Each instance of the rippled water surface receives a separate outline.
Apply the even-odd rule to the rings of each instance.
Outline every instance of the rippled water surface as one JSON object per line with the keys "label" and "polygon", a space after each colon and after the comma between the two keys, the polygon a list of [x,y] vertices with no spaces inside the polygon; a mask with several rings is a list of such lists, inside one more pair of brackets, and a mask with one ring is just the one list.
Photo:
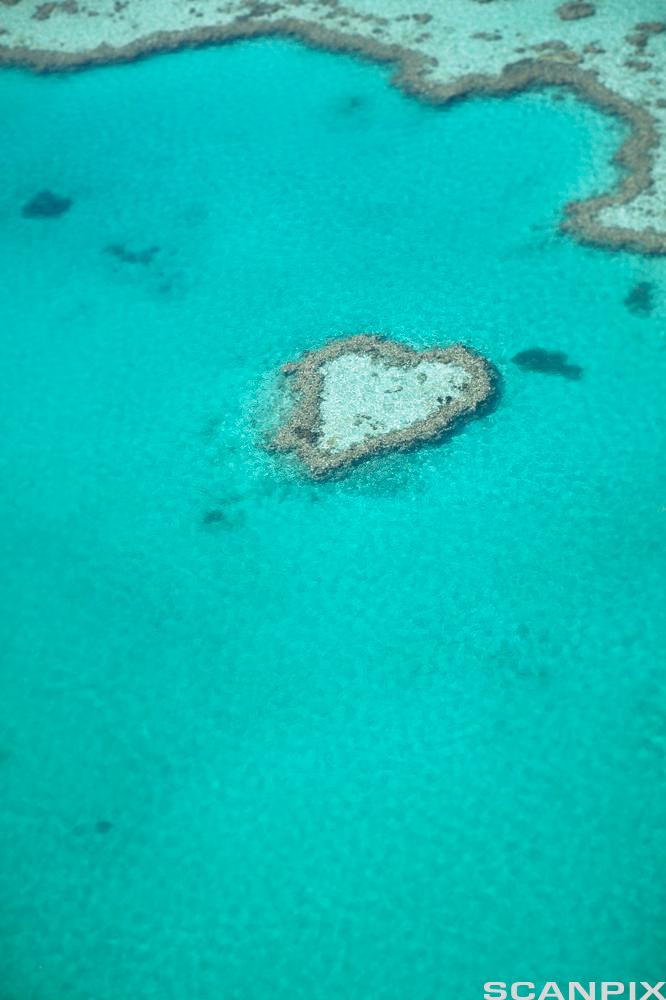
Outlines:
{"label": "rippled water surface", "polygon": [[[666,839],[665,527],[666,263],[581,247],[555,233],[562,204],[609,181],[621,127],[572,100],[545,94],[428,109],[397,94],[381,69],[285,43],[258,43],[187,53],[63,77],[0,73],[4,157],[0,163],[0,372],[0,558],[3,564],[0,626],[0,997],[8,1000],[476,1000],[486,979],[663,979]],[[500,406],[444,445],[366,465],[341,482],[315,485],[257,449],[268,372],[334,334],[380,330],[418,347],[463,339],[490,357],[504,377]],[[524,370],[511,357],[535,347],[564,352],[580,379]],[[69,210],[53,218],[26,218],[20,209],[42,188],[73,200]],[[640,282],[651,285],[651,308],[623,301]]]}

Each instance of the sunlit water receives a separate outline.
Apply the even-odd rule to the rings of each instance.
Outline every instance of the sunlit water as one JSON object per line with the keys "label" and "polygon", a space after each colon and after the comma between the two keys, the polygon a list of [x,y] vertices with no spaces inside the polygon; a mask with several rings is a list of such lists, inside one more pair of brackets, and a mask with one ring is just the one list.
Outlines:
{"label": "sunlit water", "polygon": [[[43,79],[5,70],[0,76],[1,438],[0,997],[8,1000],[476,1000],[485,979],[664,979],[666,824],[666,687],[663,667],[666,540],[664,262],[585,248],[556,234],[562,204],[609,181],[621,127],[575,102],[543,94],[429,110],[395,92],[381,69],[283,43],[259,43],[152,59],[135,65]],[[378,330],[417,346],[463,340],[490,357],[505,380],[499,408],[442,446],[369,464],[337,483],[315,485],[257,447],[270,372],[335,334]],[[563,351],[584,370],[581,380],[521,371],[510,358],[532,346]],[[25,219],[22,206],[44,187],[74,201],[60,218]],[[654,284],[653,314],[632,313],[622,301],[640,280]],[[147,262],[120,258],[158,247]]]}

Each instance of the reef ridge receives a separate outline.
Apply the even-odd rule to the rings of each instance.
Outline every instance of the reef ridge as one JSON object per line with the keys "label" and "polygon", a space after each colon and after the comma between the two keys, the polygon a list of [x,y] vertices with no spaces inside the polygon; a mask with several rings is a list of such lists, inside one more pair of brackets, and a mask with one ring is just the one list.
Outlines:
{"label": "reef ridge", "polygon": [[666,254],[666,63],[666,13],[657,0],[643,0],[637,4],[513,0],[480,3],[473,0],[418,0],[417,9],[405,0],[222,0],[88,0],[63,0],[47,3],[36,0],[2,0],[0,7],[0,63],[49,72],[132,59],[154,52],[259,37],[288,36],[321,48],[359,55],[396,66],[392,82],[410,95],[438,105],[472,94],[504,95],[534,87],[561,86],[575,91],[581,98],[628,123],[630,133],[614,157],[622,171],[611,190],[565,206],[561,227],[587,243],[648,253]]}

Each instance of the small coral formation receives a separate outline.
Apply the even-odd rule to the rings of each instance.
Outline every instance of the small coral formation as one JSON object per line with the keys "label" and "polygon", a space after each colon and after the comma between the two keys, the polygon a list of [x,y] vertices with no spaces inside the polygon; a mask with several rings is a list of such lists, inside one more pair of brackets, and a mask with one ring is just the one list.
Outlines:
{"label": "small coral formation", "polygon": [[149,265],[157,252],[161,249],[157,246],[152,246],[140,251],[136,251],[128,250],[125,244],[110,244],[105,248],[105,252],[113,256],[117,259],[124,263]]}
{"label": "small coral formation", "polygon": [[[228,532],[239,529],[244,523],[245,516],[243,510],[238,510],[228,513],[219,506],[208,509],[201,516],[200,523],[201,527],[206,531],[213,534],[223,531]],[[223,504],[234,504],[241,500],[242,496],[232,496],[219,502]]]}
{"label": "small coral formation", "polygon": [[40,5],[31,16],[34,20],[43,21],[48,20],[53,13],[59,11],[70,14],[75,14],[79,12],[78,4],[73,0],[61,0],[61,2],[47,2]]}
{"label": "small coral formation", "polygon": [[624,300],[624,304],[629,311],[638,316],[647,317],[652,313],[654,306],[654,285],[650,282],[643,281],[636,284],[627,295]]}
{"label": "small coral formation", "polygon": [[562,376],[571,380],[578,380],[582,377],[583,369],[579,366],[568,362],[567,355],[560,351],[551,351],[541,348],[531,348],[518,353],[512,358],[513,362],[525,371]]}
{"label": "small coral formation", "polygon": [[32,15],[32,18],[36,20],[47,20],[56,9],[58,4],[51,2],[49,3],[44,3],[37,8]]}
{"label": "small coral formation", "polygon": [[593,16],[596,12],[594,4],[583,0],[572,0],[572,2],[567,2],[559,6],[556,10],[559,17],[563,20],[576,20]]}
{"label": "small coral formation", "polygon": [[217,528],[228,525],[228,518],[222,510],[216,508],[206,511],[202,516],[201,523],[206,528],[210,529]]}
{"label": "small coral formation", "polygon": [[54,218],[60,216],[69,210],[72,204],[72,200],[68,198],[59,196],[48,190],[44,190],[39,192],[27,203],[22,207],[22,215],[27,218]]}
{"label": "small coral formation", "polygon": [[293,405],[287,419],[269,443],[269,449],[295,453],[313,478],[324,478],[371,456],[391,450],[406,450],[426,441],[440,438],[464,420],[480,415],[495,395],[496,373],[486,360],[462,345],[418,351],[376,335],[362,334],[333,341],[282,368],[292,395]]}
{"label": "small coral formation", "polygon": [[343,115],[351,115],[364,109],[367,100],[362,96],[356,95],[351,95],[340,102],[337,108],[338,112]]}
{"label": "small coral formation", "polygon": [[666,30],[666,21],[651,21],[647,22],[640,22],[635,25],[636,31],[643,33],[660,34]]}

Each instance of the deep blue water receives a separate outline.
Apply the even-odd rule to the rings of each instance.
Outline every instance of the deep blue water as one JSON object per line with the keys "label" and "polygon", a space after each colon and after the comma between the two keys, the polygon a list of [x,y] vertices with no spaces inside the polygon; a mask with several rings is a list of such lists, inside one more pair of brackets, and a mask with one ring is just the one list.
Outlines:
{"label": "deep blue water", "polygon": [[[571,99],[555,103],[549,93],[428,110],[391,89],[381,69],[285,43],[259,43],[182,54],[65,77],[0,73],[3,149],[0,192],[0,516],[2,697],[0,707],[0,999],[10,1000],[476,1000],[486,979],[664,979],[666,826],[665,533],[666,523],[664,262],[582,247],[555,232],[562,203],[608,182],[621,127]],[[379,330],[418,346],[464,339],[495,362],[505,382],[498,410],[440,447],[383,459],[336,483],[314,485],[256,447],[269,375],[281,363],[337,334]],[[534,345],[564,352],[585,371],[579,381],[521,371],[510,358]],[[20,208],[43,187],[74,200],[59,219],[26,219]],[[638,281],[654,282],[656,309],[649,317],[631,314],[622,301]],[[122,261],[107,246],[135,253],[159,246],[150,263]]]}

